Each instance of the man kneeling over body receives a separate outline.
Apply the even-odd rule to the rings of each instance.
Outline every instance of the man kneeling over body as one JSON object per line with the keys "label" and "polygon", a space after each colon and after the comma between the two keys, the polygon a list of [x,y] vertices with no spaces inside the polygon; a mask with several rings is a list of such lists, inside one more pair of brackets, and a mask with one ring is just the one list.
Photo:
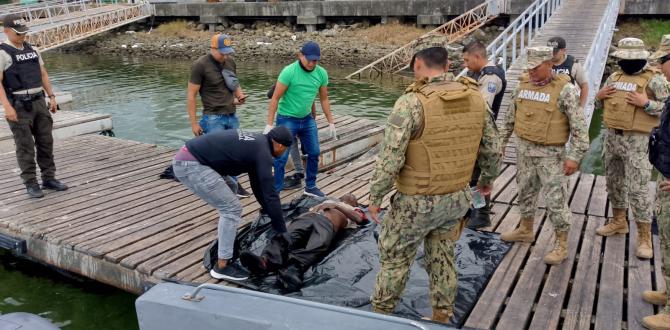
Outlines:
{"label": "man kneeling over body", "polygon": [[278,236],[271,240],[265,247],[259,257],[248,251],[240,253],[240,261],[252,274],[262,274],[279,270],[279,281],[284,288],[293,291],[300,289],[302,285],[303,273],[306,269],[320,260],[329,249],[338,233],[344,229],[359,225],[363,225],[369,222],[365,214],[358,206],[357,198],[352,194],[347,194],[338,200],[327,200],[320,204],[313,207],[307,212],[300,215],[294,220],[288,224],[287,229],[290,239],[288,246]]}

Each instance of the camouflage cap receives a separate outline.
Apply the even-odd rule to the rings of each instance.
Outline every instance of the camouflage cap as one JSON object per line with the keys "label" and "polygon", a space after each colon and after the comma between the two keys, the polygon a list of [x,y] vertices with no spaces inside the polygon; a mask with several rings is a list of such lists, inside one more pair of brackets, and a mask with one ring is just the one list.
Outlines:
{"label": "camouflage cap", "polygon": [[448,37],[443,35],[430,35],[420,38],[415,41],[413,47],[412,45],[413,55],[420,51],[428,48],[437,47],[446,47],[449,41]]}
{"label": "camouflage cap", "polygon": [[657,51],[653,53],[650,57],[650,59],[659,59],[666,56],[670,55],[670,34],[665,34],[667,35],[663,35],[660,45]]}
{"label": "camouflage cap", "polygon": [[615,51],[610,55],[619,59],[630,60],[648,60],[650,53],[646,49],[643,41],[637,38],[624,38],[619,41]]}
{"label": "camouflage cap", "polygon": [[537,47],[530,47],[526,48],[524,67],[526,69],[532,69],[540,65],[544,62],[549,61],[553,58],[553,48],[545,46],[541,46]]}

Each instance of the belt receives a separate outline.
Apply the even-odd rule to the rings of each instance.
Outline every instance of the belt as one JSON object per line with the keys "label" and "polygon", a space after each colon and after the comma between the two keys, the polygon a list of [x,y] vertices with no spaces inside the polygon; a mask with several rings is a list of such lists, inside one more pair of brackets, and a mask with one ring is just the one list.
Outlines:
{"label": "belt", "polygon": [[44,91],[40,91],[40,92],[29,94],[31,93],[22,93],[16,94],[18,93],[12,93],[12,94],[8,96],[12,99],[13,99],[25,102],[33,101],[44,97],[45,96],[45,92]]}

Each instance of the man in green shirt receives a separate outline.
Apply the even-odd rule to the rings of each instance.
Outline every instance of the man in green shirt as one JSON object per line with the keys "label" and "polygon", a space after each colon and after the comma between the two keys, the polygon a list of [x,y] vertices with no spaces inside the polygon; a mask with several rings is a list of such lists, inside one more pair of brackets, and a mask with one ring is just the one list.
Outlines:
{"label": "man in green shirt", "polygon": [[[327,89],[328,81],[328,75],[326,70],[317,64],[320,59],[320,49],[318,43],[310,41],[304,44],[298,55],[298,61],[286,66],[281,72],[277,80],[275,91],[269,104],[266,132],[272,129],[276,114],[276,126],[285,126],[290,130],[294,138],[298,136],[307,154],[306,171],[306,181],[305,194],[313,196],[323,197],[324,195],[316,185],[320,151],[319,145],[317,124],[311,113],[312,104],[318,93],[323,111],[329,123],[330,134],[335,138],[336,130],[330,108]],[[274,161],[274,168],[275,188],[278,192],[282,190],[286,164],[288,157],[288,151]]]}

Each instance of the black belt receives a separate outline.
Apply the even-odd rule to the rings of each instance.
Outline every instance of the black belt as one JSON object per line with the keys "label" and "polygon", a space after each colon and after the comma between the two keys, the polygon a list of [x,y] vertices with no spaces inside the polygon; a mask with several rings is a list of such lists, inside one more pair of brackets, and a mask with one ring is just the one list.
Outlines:
{"label": "black belt", "polygon": [[29,93],[21,94],[16,94],[12,93],[10,97],[12,99],[18,101],[25,102],[29,102],[37,100],[45,97],[45,91],[41,91],[37,93],[27,94]]}

